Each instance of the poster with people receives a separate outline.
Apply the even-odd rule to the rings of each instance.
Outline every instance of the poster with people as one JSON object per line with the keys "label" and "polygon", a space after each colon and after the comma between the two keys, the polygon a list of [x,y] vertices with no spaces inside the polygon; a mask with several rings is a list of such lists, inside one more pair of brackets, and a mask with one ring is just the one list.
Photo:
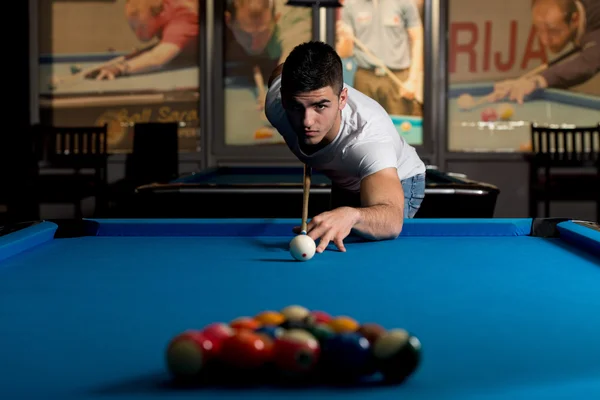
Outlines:
{"label": "poster with people", "polygon": [[423,0],[381,0],[377,1],[365,0],[342,0],[342,7],[337,11],[336,32],[336,50],[344,62],[344,77],[345,83],[355,88],[378,102],[387,111],[398,131],[411,145],[423,145],[423,131],[422,126],[423,108],[424,56]]}
{"label": "poster with people", "polygon": [[312,39],[312,8],[287,6],[287,0],[223,0],[226,1],[223,19],[224,25],[224,110],[225,144],[229,146],[273,144],[281,144],[285,142],[279,133],[271,126],[266,117],[264,107],[268,80],[275,67],[283,62],[295,46]]}
{"label": "poster with people", "polygon": [[[465,152],[517,152],[530,150],[530,124],[593,126],[600,122],[600,0],[509,0],[485,3],[474,0],[454,0],[448,4],[450,17],[448,70],[449,76],[448,120],[449,150]],[[600,143],[592,143],[596,150],[600,147]]]}
{"label": "poster with people", "polygon": [[197,151],[199,135],[199,94],[200,88],[199,45],[199,0],[121,0],[93,2],[38,1],[39,47],[39,89],[40,123],[58,126],[98,126],[107,124],[109,128],[108,150],[114,153],[131,151],[133,124],[137,122],[179,122],[180,151]]}

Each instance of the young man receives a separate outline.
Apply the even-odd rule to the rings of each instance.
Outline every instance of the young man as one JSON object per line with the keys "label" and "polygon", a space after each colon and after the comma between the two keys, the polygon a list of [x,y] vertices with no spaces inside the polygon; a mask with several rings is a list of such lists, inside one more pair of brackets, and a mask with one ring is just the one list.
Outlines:
{"label": "young man", "polygon": [[341,59],[332,47],[322,42],[308,42],[294,48],[283,64],[277,67],[270,78],[266,104],[266,115],[270,122],[282,135],[290,149],[300,161],[326,174],[332,181],[332,210],[316,216],[308,224],[308,235],[314,240],[321,239],[316,252],[323,252],[332,240],[340,251],[345,251],[343,240],[353,231],[372,240],[394,239],[401,233],[404,218],[413,218],[424,197],[425,183],[425,166],[414,149],[400,137],[386,111],[374,100],[344,84]]}

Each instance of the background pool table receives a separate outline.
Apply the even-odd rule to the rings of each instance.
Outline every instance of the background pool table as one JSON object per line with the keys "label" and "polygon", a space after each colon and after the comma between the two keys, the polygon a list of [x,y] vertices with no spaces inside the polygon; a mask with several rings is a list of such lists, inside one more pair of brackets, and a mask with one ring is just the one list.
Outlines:
{"label": "background pool table", "polygon": [[[460,109],[458,105],[458,98],[465,93],[473,96],[476,100],[491,93],[493,89],[493,83],[489,82],[481,83],[454,84],[449,87],[448,116],[448,130],[449,150],[454,151],[481,151],[490,150],[525,151],[529,149],[530,139],[530,123],[547,124],[571,124],[581,126],[593,126],[600,123],[600,97],[565,90],[553,89],[541,90],[526,98],[523,104],[507,101],[503,101],[492,104],[483,104],[468,111]],[[482,111],[490,107],[497,110],[505,106],[511,106],[515,112],[509,120],[500,120],[489,122],[482,122],[481,115]]]}
{"label": "background pool table", "polygon": [[[393,241],[364,242],[355,238],[347,240],[347,252],[327,251],[304,263],[292,261],[287,249],[296,220],[161,220],[122,220],[46,221],[27,227],[4,227],[0,241],[0,386],[3,398],[151,399],[162,398],[267,398],[420,399],[444,400],[587,399],[600,397],[600,295],[600,230],[595,226],[560,220],[408,220],[401,236]],[[377,322],[388,328],[405,328],[422,341],[422,362],[413,375],[401,385],[381,386],[377,379],[351,387],[310,387],[297,390],[260,387],[234,388],[206,387],[181,391],[170,386],[164,358],[167,341],[182,331],[270,309],[277,310],[292,303],[356,318],[359,322]]]}
{"label": "background pool table", "polygon": [[[133,201],[126,206],[125,216],[149,217],[242,218],[295,218],[302,214],[303,172],[302,168],[277,166],[245,167],[218,167],[183,176],[169,184],[155,184],[139,187]],[[469,180],[465,175],[446,173],[433,168],[428,168],[426,178],[426,197],[417,216],[423,218],[479,217],[484,218],[493,217],[496,203],[500,190],[493,185]],[[330,209],[331,182],[326,176],[314,170],[309,202],[309,216],[313,216]]]}
{"label": "background pool table", "polygon": [[113,80],[82,79],[73,84],[59,85],[55,88],[49,87],[53,76],[63,77],[71,75],[71,66],[86,69],[109,61],[124,54],[116,52],[56,55],[40,57],[39,63],[40,117],[43,122],[58,126],[84,126],[109,124],[109,147],[112,152],[126,151],[130,149],[132,140],[130,128],[134,122],[177,121],[183,123],[180,132],[180,149],[196,151],[197,131],[199,124],[198,109],[200,72],[197,66],[176,66],[149,73],[123,77]]}

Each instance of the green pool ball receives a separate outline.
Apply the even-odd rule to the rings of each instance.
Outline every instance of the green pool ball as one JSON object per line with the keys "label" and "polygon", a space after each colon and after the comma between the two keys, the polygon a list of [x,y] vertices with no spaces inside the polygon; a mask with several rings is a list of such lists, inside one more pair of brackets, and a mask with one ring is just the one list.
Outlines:
{"label": "green pool ball", "polygon": [[71,74],[76,74],[82,71],[82,70],[81,66],[77,65],[72,65],[70,68]]}

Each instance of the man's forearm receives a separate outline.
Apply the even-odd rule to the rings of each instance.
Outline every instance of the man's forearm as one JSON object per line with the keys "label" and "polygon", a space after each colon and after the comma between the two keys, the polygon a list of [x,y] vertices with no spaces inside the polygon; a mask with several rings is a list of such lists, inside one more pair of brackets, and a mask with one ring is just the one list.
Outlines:
{"label": "man's forearm", "polygon": [[374,240],[378,240],[393,239],[400,235],[403,224],[403,207],[396,205],[376,205],[371,207],[357,208],[357,221],[354,225],[354,231],[364,237]]}
{"label": "man's forearm", "polygon": [[159,44],[151,50],[141,54],[127,61],[127,68],[125,72],[128,74],[133,74],[152,71],[160,68],[169,62],[179,54],[180,50],[177,46],[170,44]]}
{"label": "man's forearm", "polygon": [[412,55],[411,60],[411,64],[409,70],[409,80],[414,81],[422,79],[423,71],[423,39],[419,39],[413,41],[411,45],[411,53]]}

